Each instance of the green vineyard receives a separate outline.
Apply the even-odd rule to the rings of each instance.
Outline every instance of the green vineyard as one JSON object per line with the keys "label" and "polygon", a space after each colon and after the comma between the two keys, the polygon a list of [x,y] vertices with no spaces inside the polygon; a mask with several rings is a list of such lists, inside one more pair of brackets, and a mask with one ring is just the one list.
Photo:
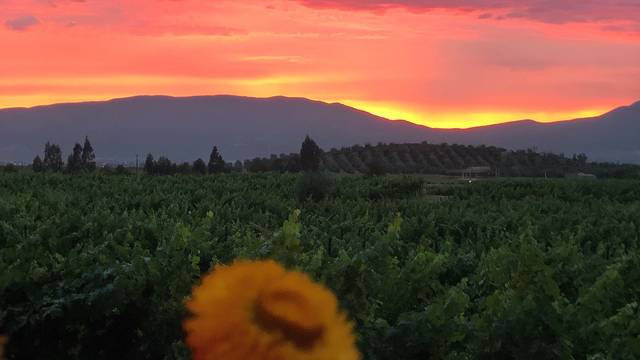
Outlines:
{"label": "green vineyard", "polygon": [[[639,359],[640,355],[640,182],[628,180],[573,181],[569,180],[488,180],[469,183],[418,176],[324,176],[319,197],[299,196],[305,177],[293,174],[225,174],[213,176],[124,176],[39,174],[0,174],[0,334],[8,335],[7,359],[189,359],[181,324],[188,315],[183,304],[203,274],[217,264],[231,263],[236,259],[275,259],[292,269],[299,269],[333,290],[356,329],[359,350],[368,359]],[[434,157],[425,157],[411,146],[403,146],[392,154],[395,160],[386,165],[454,167],[493,165],[503,157],[490,148],[481,156],[456,146],[443,150],[436,145],[432,145]],[[351,168],[360,173],[369,159],[356,151],[323,159],[323,167]]]}

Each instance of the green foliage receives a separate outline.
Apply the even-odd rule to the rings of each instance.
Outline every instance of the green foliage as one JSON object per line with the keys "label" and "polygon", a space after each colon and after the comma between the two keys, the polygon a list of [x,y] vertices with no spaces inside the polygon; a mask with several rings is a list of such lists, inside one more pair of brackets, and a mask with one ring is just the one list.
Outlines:
{"label": "green foliage", "polygon": [[318,201],[325,199],[331,193],[331,181],[328,176],[322,173],[306,172],[299,177],[295,188],[295,194],[298,201],[303,202],[307,200]]}
{"label": "green foliage", "polygon": [[188,359],[180,323],[185,316],[184,302],[194,284],[216,264],[232,262],[235,258],[274,258],[302,271],[331,287],[354,322],[364,359],[640,359],[640,183],[614,180],[591,182],[561,180],[431,183],[424,178],[405,176],[365,177],[346,176],[333,178],[332,195],[321,201],[298,202],[294,195],[302,176],[282,174],[153,177],[45,174],[0,174],[0,332],[9,335],[8,358],[87,359]]}
{"label": "green foliage", "polygon": [[297,260],[301,254],[302,246],[300,238],[302,226],[299,219],[301,212],[299,209],[295,209],[283,224],[281,229],[275,233],[272,243],[272,248],[270,253],[270,257],[274,258],[289,267],[295,266]]}

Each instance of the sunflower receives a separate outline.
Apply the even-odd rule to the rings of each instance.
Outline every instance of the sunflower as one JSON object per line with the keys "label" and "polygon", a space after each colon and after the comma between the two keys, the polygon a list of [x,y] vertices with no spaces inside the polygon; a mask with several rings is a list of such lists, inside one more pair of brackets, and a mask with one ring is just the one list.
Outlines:
{"label": "sunflower", "polygon": [[188,336],[186,340],[196,360],[214,359],[237,360],[243,359],[268,360],[360,360],[351,325],[339,310],[336,298],[330,290],[314,282],[307,276],[299,272],[287,271],[274,261],[239,261],[230,266],[220,266],[204,278],[201,285],[195,288],[187,306],[193,316],[183,323]]}

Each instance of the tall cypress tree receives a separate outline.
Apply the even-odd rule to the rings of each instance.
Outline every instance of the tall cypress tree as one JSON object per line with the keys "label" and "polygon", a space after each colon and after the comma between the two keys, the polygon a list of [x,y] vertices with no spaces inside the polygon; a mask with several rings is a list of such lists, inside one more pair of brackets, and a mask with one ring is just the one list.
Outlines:
{"label": "tall cypress tree", "polygon": [[304,140],[301,147],[300,154],[300,165],[302,170],[306,172],[315,172],[319,170],[320,164],[320,159],[322,151],[316,143],[307,135]]}
{"label": "tall cypress tree", "polygon": [[85,137],[84,145],[82,147],[81,164],[81,168],[87,171],[94,171],[96,168],[95,155],[94,150],[88,138],[89,137]]}
{"label": "tall cypress tree", "polygon": [[50,167],[49,161],[50,162],[51,161],[50,156],[51,158],[51,146],[50,142],[46,142],[44,150],[43,161],[43,167],[44,171],[48,171]]}
{"label": "tall cypress tree", "polygon": [[72,154],[69,155],[67,163],[67,171],[71,173],[77,173],[83,169],[83,147],[78,143],[76,143],[73,149]]}

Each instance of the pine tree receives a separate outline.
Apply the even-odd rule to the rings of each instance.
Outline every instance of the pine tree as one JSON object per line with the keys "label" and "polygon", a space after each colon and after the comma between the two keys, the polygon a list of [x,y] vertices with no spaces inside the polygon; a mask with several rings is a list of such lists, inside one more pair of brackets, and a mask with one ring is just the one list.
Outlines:
{"label": "pine tree", "polygon": [[145,161],[144,168],[144,172],[148,175],[154,175],[156,171],[155,170],[155,163],[154,158],[152,154],[148,154]]}
{"label": "pine tree", "polygon": [[83,169],[83,147],[78,143],[76,143],[73,149],[72,154],[69,155],[67,163],[67,172],[72,173],[77,173]]}
{"label": "pine tree", "polygon": [[45,171],[42,160],[39,155],[35,157],[32,163],[32,171],[37,173]]}
{"label": "pine tree", "polygon": [[306,172],[315,172],[319,170],[320,163],[320,159],[322,151],[316,143],[307,135],[304,140],[301,147],[300,154],[300,165],[302,170]]}
{"label": "pine tree", "polygon": [[95,155],[94,150],[88,138],[89,137],[85,137],[84,146],[82,147],[81,162],[81,168],[87,171],[94,171],[96,168]]}
{"label": "pine tree", "polygon": [[207,166],[203,159],[199,158],[193,163],[193,173],[195,174],[202,175],[206,175],[207,171]]}
{"label": "pine tree", "polygon": [[210,155],[208,166],[208,170],[209,174],[214,174],[221,173],[225,171],[226,164],[222,157],[219,153],[217,146],[214,146]]}

